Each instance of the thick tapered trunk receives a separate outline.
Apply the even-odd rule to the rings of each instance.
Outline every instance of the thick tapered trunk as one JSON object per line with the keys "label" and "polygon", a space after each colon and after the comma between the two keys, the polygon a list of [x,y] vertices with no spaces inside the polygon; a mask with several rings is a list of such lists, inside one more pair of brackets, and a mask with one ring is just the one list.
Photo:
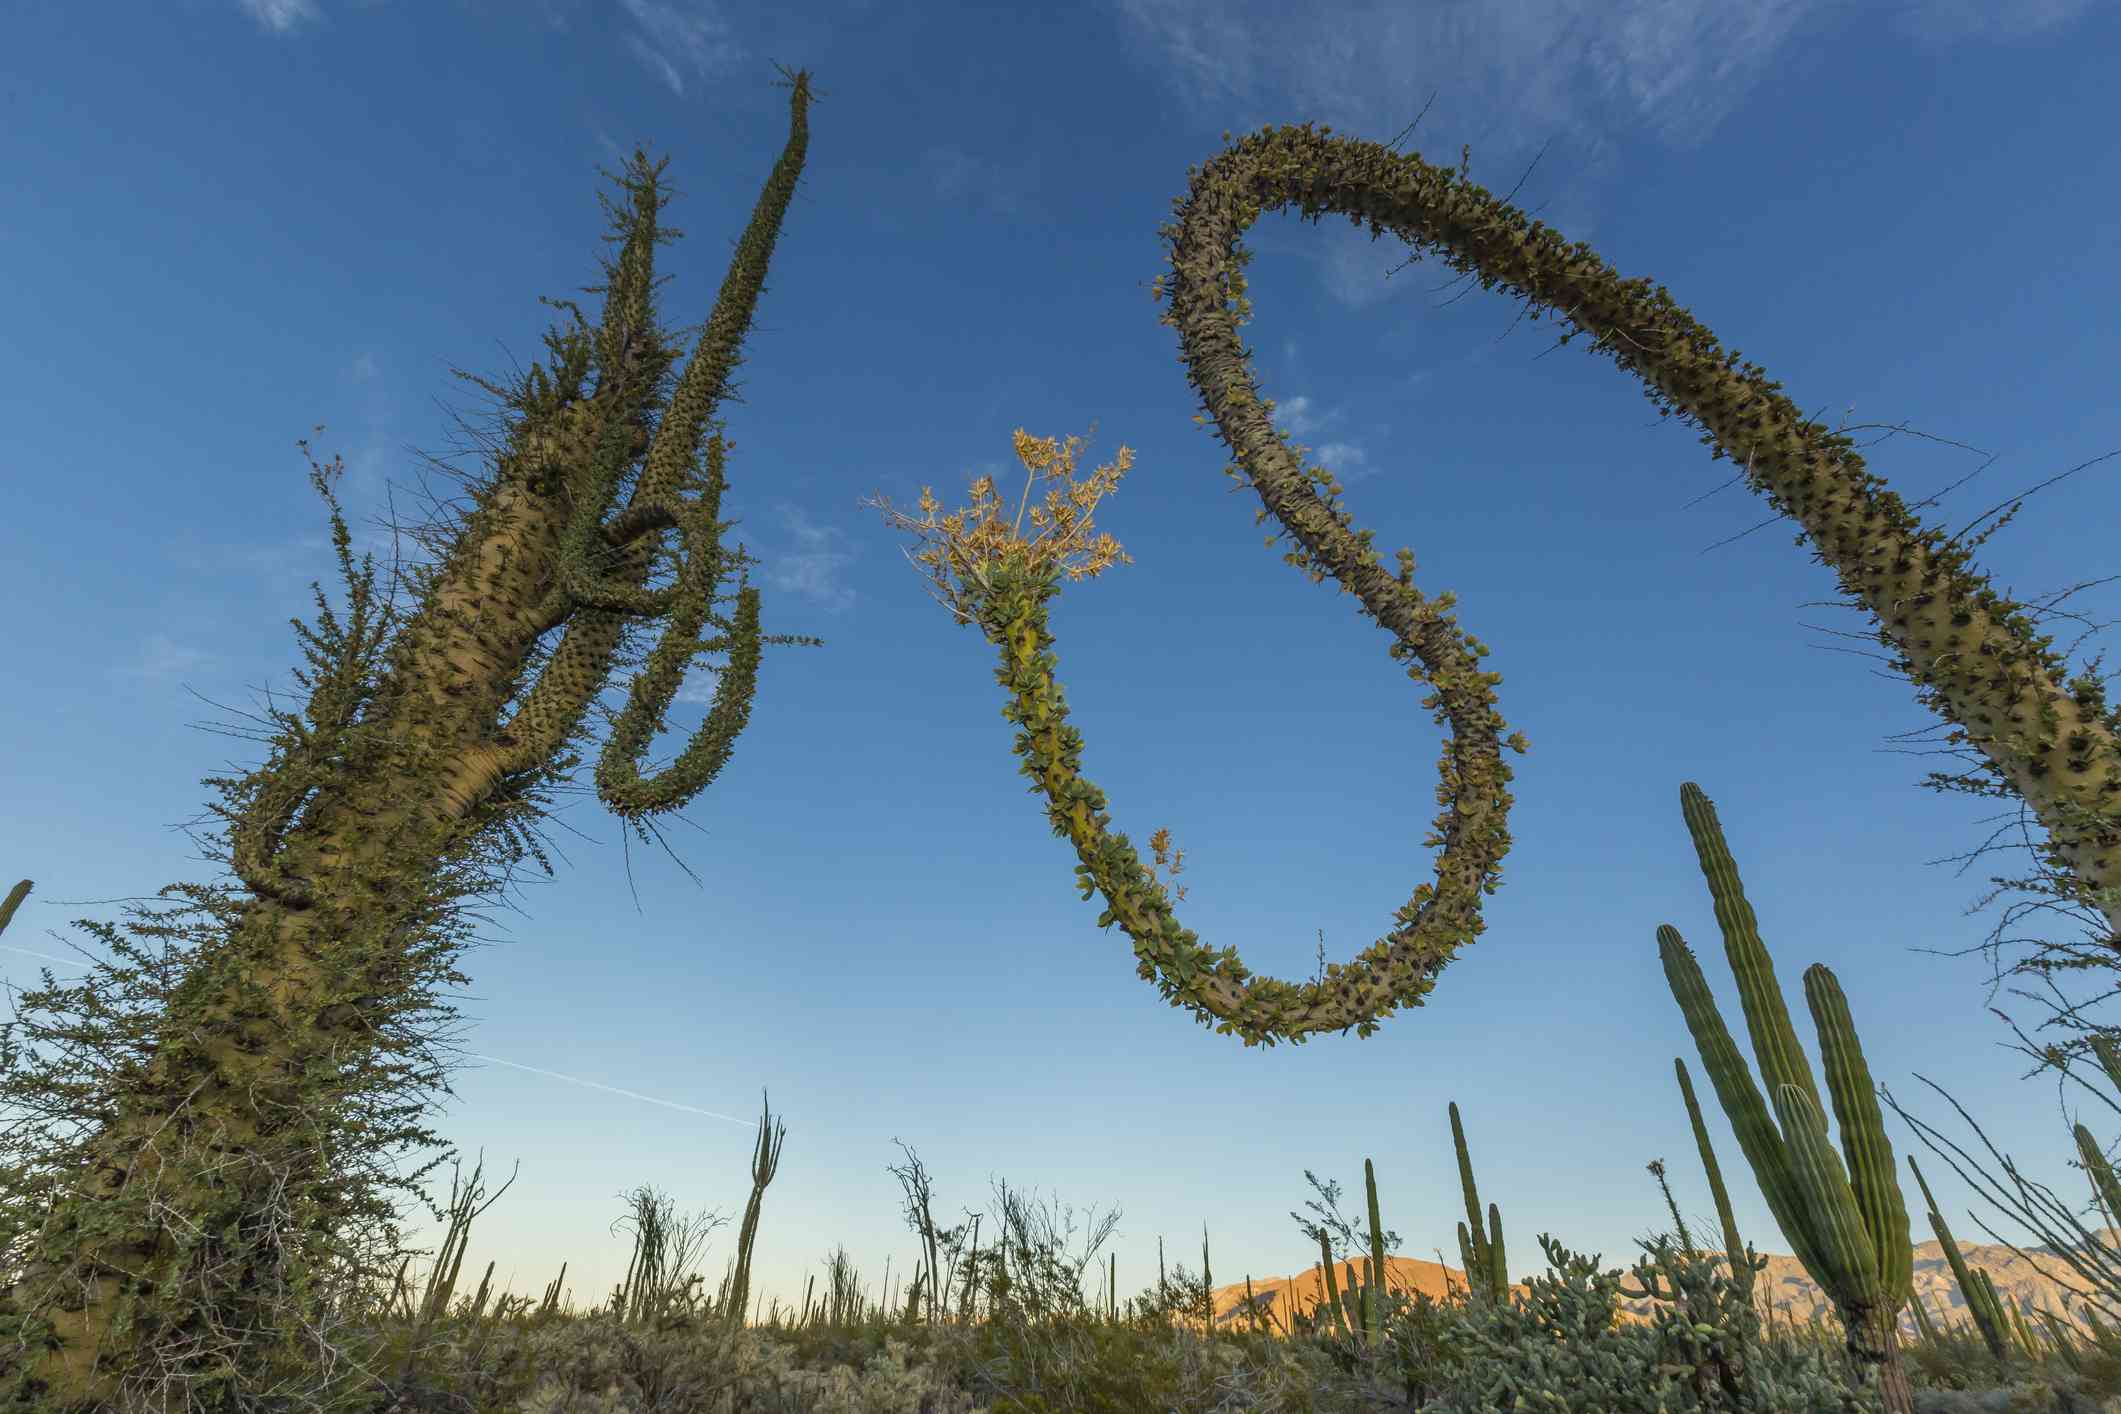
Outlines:
{"label": "thick tapered trunk", "polygon": [[1898,1346],[1897,1311],[1858,1307],[1841,1309],[1846,1336],[1845,1349],[1853,1370],[1866,1386],[1879,1390],[1885,1414],[1913,1414],[1912,1392]]}
{"label": "thick tapered trunk", "polygon": [[[483,825],[482,806],[514,753],[492,730],[540,633],[552,626],[534,619],[567,506],[504,474],[494,507],[510,518],[508,531],[459,548],[427,611],[406,628],[401,654],[370,708],[394,738],[423,748],[414,758],[386,757],[366,774],[338,773],[278,842],[232,936],[192,969],[171,1002],[172,1018],[138,1088],[123,1096],[115,1118],[91,1140],[93,1156],[72,1196],[60,1199],[44,1235],[92,1264],[84,1285],[34,1257],[1,1298],[44,1314],[64,1344],[36,1368],[57,1401],[108,1398],[113,1385],[95,1364],[109,1333],[144,1314],[154,1288],[192,1259],[174,1246],[170,1221],[107,1227],[95,1214],[125,1190],[155,1193],[157,1206],[189,1227],[206,1215],[246,1210],[275,1189],[328,1203],[322,1153],[293,1142],[328,1097],[303,1075],[312,1062],[344,1067],[367,1033],[339,1002],[377,990],[396,957],[372,944],[352,993],[331,993],[319,961],[347,955],[348,939],[401,937],[425,881]],[[268,984],[265,1008],[240,1014],[223,970],[243,956]],[[590,629],[590,656],[608,660],[621,632],[613,615],[611,623],[572,624],[571,635]],[[221,1156],[211,1177],[201,1178],[168,1157],[208,1145]],[[69,1293],[47,1308],[40,1299],[55,1290]]]}
{"label": "thick tapered trunk", "polygon": [[[599,799],[626,819],[683,806],[714,780],[748,718],[761,642],[757,589],[742,588],[727,639],[702,639],[722,573],[722,439],[708,443],[705,481],[693,469],[754,311],[807,148],[808,74],[793,75],[789,139],[759,199],[711,314],[665,409],[658,383],[677,355],[655,328],[652,304],[658,173],[638,151],[622,251],[609,273],[602,326],[547,336],[554,358],[507,398],[524,417],[378,672],[344,637],[334,670],[369,687],[356,725],[343,682],[317,686],[311,702],[344,708],[313,733],[292,722],[232,820],[230,867],[252,896],[168,993],[146,1062],[93,1118],[87,1160],[47,1217],[23,1275],[6,1293],[7,1317],[40,1316],[57,1328],[58,1348],[0,1349],[0,1375],[22,1358],[54,1407],[110,1401],[116,1376],[143,1353],[189,1365],[232,1351],[248,1332],[210,1329],[204,1318],[269,1295],[277,1276],[302,1286],[341,1206],[330,1193],[335,1143],[372,1137],[341,1108],[355,1079],[342,1072],[376,1050],[361,1012],[409,1000],[408,954],[469,893],[457,867],[522,810],[532,782],[551,784],[574,763],[559,759],[607,680],[628,625],[662,619],[664,633],[605,744],[595,777]],[[638,765],[692,661],[714,646],[730,652],[708,716],[671,769],[645,776]],[[651,593],[645,583],[671,530],[681,539],[677,583]],[[523,687],[542,635],[566,628],[527,691]],[[626,504],[608,521],[628,469],[642,467]]]}

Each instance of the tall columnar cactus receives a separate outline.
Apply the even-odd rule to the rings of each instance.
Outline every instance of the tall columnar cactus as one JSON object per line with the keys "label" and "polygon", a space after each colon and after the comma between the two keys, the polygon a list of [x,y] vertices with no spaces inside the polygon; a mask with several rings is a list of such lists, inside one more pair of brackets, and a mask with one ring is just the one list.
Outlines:
{"label": "tall columnar cactus", "polygon": [[[1747,1305],[1751,1307],[1756,1274],[1765,1268],[1768,1259],[1755,1253],[1750,1245],[1742,1245],[1718,1163],[1683,1059],[1675,1057],[1675,1071],[1718,1212],[1725,1242],[1724,1257],[1732,1274],[1730,1283]],[[1644,1263],[1636,1268],[1642,1284],[1634,1290],[1622,1283],[1616,1288],[1624,1297],[1680,1304],[1690,1300],[1667,1260],[1661,1254],[1656,1264]],[[1666,1196],[1677,1226],[1680,1249],[1691,1258],[1700,1255],[1692,1245],[1691,1235],[1666,1187]],[[1665,1169],[1661,1159],[1647,1166],[1663,1185]]]}
{"label": "tall columnar cactus", "polygon": [[[948,544],[931,560],[944,587],[946,564],[966,581],[954,605],[959,623],[978,622],[998,650],[1022,769],[1046,795],[1052,829],[1075,846],[1082,896],[1103,892],[1102,927],[1117,922],[1132,939],[1142,978],[1158,981],[1165,998],[1250,1045],[1352,1026],[1365,1037],[1400,1006],[1419,1006],[1445,964],[1484,930],[1479,901],[1497,887],[1508,846],[1509,780],[1503,729],[1479,639],[1458,633],[1448,592],[1432,603],[1412,585],[1413,554],[1401,549],[1394,577],[1337,504],[1340,488],[1324,468],[1304,468],[1246,368],[1243,234],[1262,213],[1297,206],[1308,220],[1327,210],[1442,253],[1448,264],[1558,312],[1602,352],[1641,379],[1652,402],[1708,429],[1700,440],[1744,467],[1748,483],[1797,521],[1846,590],[1861,597],[1922,697],[1992,759],[2050,830],[2050,859],[2076,876],[2121,931],[2121,756],[2096,675],[2061,682],[2066,666],[2026,616],[1968,567],[1969,553],[1917,521],[1852,450],[1851,440],[1808,420],[1757,365],[1743,365],[1651,279],[1624,280],[1597,256],[1445,168],[1309,126],[1262,129],[1195,169],[1167,235],[1172,272],[1155,283],[1181,342],[1181,362],[1236,461],[1224,473],[1248,482],[1299,548],[1282,558],[1317,582],[1330,574],[1395,641],[1388,653],[1436,690],[1422,701],[1454,733],[1439,762],[1436,883],[1419,885],[1390,932],[1350,963],[1302,985],[1252,975],[1232,948],[1214,954],[1178,923],[1125,835],[1108,833],[1104,794],[1080,774],[1081,737],[1067,723],[1044,607],[1073,521],[1105,487],[1072,487],[1055,546],[1023,541],[989,519],[959,540],[961,514],[940,523]],[[1071,579],[1099,572],[1119,548],[1107,535]],[[990,513],[991,481],[975,483],[975,512]]]}
{"label": "tall columnar cactus", "polygon": [[1969,1268],[1912,1155],[1908,1159],[1928,1207],[1928,1221],[1967,1300],[1970,1313],[1988,1348],[1999,1364],[2008,1365],[2014,1354],[2009,1345],[2010,1329],[1993,1283],[1984,1269]]}
{"label": "tall columnar cactus", "polygon": [[[309,1301],[314,1235],[344,1202],[331,1169],[370,1139],[369,1117],[349,1112],[349,1060],[366,1083],[381,1024],[412,1008],[412,948],[427,944],[466,887],[468,860],[514,832],[580,757],[567,755],[632,629],[663,627],[597,760],[598,796],[628,822],[685,805],[715,780],[749,718],[762,644],[802,640],[761,633],[759,590],[741,587],[732,621],[714,612],[717,588],[745,559],[720,545],[725,442],[716,430],[700,473],[701,438],[726,390],[807,152],[808,73],[794,74],[787,143],[763,189],[689,364],[670,389],[664,379],[683,352],[655,324],[652,295],[662,169],[636,151],[600,326],[591,330],[571,303],[575,329],[546,335],[554,359],[504,395],[521,418],[440,564],[422,571],[419,607],[387,649],[367,631],[367,580],[354,585],[354,629],[341,635],[327,612],[309,724],[285,713],[274,759],[235,788],[230,834],[232,870],[252,895],[175,989],[152,1056],[76,1155],[85,1176],[55,1209],[0,1322],[0,1348],[33,1352],[8,1370],[13,1393],[32,1378],[56,1406],[104,1400],[151,1355],[171,1381],[205,1373],[167,1366],[173,1352],[212,1348],[200,1329],[290,1329],[263,1291],[283,1279],[297,1304]],[[646,777],[638,766],[690,666],[714,649],[729,653],[706,718],[667,771]],[[334,536],[351,582],[345,527],[333,505]],[[646,588],[656,566],[676,566],[674,583]],[[234,1367],[214,1366],[222,1391]]]}
{"label": "tall columnar cactus", "polygon": [[1367,1314],[1366,1339],[1373,1349],[1382,1344],[1386,1299],[1389,1292],[1385,1245],[1373,1161],[1365,1157],[1366,1200],[1369,1225],[1371,1253],[1375,1274],[1375,1288]]}
{"label": "tall columnar cactus", "polygon": [[1712,803],[1692,781],[1680,787],[1682,811],[1713,901],[1758,1062],[1781,1125],[1779,1133],[1743,1057],[1737,1050],[1691,951],[1675,928],[1661,924],[1656,931],[1664,971],[1716,1091],[1779,1226],[1807,1271],[1834,1302],[1844,1324],[1848,1356],[1866,1380],[1875,1371],[1888,1414],[1908,1414],[1912,1399],[1896,1348],[1897,1313],[1912,1291],[1912,1260],[1906,1211],[1870,1076],[1843,994],[1831,971],[1815,963],[1803,975],[1848,1167],[1829,1145],[1819,1096]]}
{"label": "tall columnar cactus", "polygon": [[1447,1106],[1469,1224],[1458,1223],[1457,1235],[1472,1302],[1500,1305],[1507,1300],[1509,1289],[1502,1225],[1497,1205],[1489,1203],[1489,1227],[1483,1228],[1478,1194],[1458,1107],[1454,1101]]}
{"label": "tall columnar cactus", "polygon": [[1336,1279],[1336,1271],[1328,1237],[1322,1225],[1316,1230],[1321,1252],[1321,1269],[1325,1298],[1325,1310],[1330,1313],[1334,1329],[1345,1335],[1348,1328],[1346,1313]]}
{"label": "tall columnar cactus", "polygon": [[1691,1080],[1682,1058],[1674,1057],[1675,1071],[1688,1113],[1690,1124],[1718,1213],[1725,1243],[1724,1251],[1734,1287],[1751,1303],[1756,1273],[1765,1267],[1767,1259],[1755,1253],[1749,1243],[1742,1245],[1725,1185]]}
{"label": "tall columnar cactus", "polygon": [[1201,1281],[1203,1329],[1212,1336],[1215,1327],[1215,1318],[1212,1277],[1209,1264],[1209,1252],[1206,1226],[1204,1222],[1203,1229],[1203,1268]]}

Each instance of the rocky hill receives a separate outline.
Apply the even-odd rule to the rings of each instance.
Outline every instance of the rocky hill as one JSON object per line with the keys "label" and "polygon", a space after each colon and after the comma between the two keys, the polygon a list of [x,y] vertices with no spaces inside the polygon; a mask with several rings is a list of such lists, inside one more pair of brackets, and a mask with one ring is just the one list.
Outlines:
{"label": "rocky hill", "polygon": [[[1960,1253],[1970,1266],[1985,1269],[2001,1297],[2028,1315],[2045,1309],[2079,1332],[2089,1331],[2080,1292],[2099,1292],[2050,1248],[2020,1244],[2032,1262],[2003,1245],[1959,1241]],[[1767,1265],[1755,1276],[1755,1303],[1779,1325],[1793,1320],[1800,1327],[1816,1316],[1829,1330],[1840,1330],[1832,1303],[1794,1256],[1767,1253]],[[1971,1331],[1972,1321],[1964,1296],[1937,1241],[1913,1246],[1913,1296],[1920,1300],[1933,1325],[1946,1329],[1962,1323]],[[1286,1328],[1292,1309],[1309,1311],[1324,1301],[1322,1271],[1316,1264],[1294,1276],[1252,1278],[1251,1290],[1262,1311],[1271,1311],[1273,1321]],[[1466,1284],[1462,1270],[1416,1259],[1387,1256],[1388,1283],[1391,1289],[1425,1293],[1438,1302],[1446,1301],[1446,1279],[1462,1295]],[[1216,1287],[1213,1296],[1218,1325],[1245,1320],[1246,1285],[1241,1282]],[[1599,1271],[1620,1267],[1627,1286],[1638,1285],[1627,1268],[1643,1254],[1636,1247],[1630,1257],[1598,1256]],[[1646,1298],[1620,1303],[1622,1320],[1650,1322],[1653,1303]],[[1361,1259],[1335,1264],[1335,1283],[1344,1293],[1362,1270]],[[1903,1308],[1900,1327],[1905,1338],[1917,1334],[1912,1312]],[[2113,1326],[2111,1314],[2121,1310],[2121,1298],[2097,1303]],[[2114,1228],[2100,1233],[2111,1252],[2121,1252]],[[2116,1285],[2121,1287],[2121,1258],[2112,1262]],[[1512,1291],[1529,1294],[1529,1282],[1519,1281]]]}

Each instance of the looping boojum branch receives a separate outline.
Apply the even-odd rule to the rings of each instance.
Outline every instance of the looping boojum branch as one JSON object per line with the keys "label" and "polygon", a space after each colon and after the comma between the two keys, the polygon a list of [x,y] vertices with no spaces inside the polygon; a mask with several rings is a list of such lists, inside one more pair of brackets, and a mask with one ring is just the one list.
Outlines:
{"label": "looping boojum branch", "polygon": [[[2004,769],[2050,830],[2053,852],[2106,901],[2121,897],[2121,761],[2096,678],[2063,685],[2064,665],[2020,610],[1967,567],[1968,551],[1923,528],[1838,434],[1806,419],[1756,365],[1743,364],[1650,279],[1624,280],[1597,256],[1445,168],[1309,126],[1266,128],[1194,169],[1167,236],[1173,273],[1158,280],[1189,378],[1237,461],[1224,474],[1243,477],[1300,548],[1282,557],[1318,583],[1329,573],[1395,641],[1388,653],[1434,690],[1420,704],[1453,730],[1439,760],[1436,883],[1419,885],[1391,932],[1350,962],[1302,985],[1251,975],[1232,948],[1214,954],[1177,923],[1168,898],[1124,834],[1109,834],[1103,792],[1080,775],[1081,738],[1067,722],[1044,613],[1067,552],[1090,527],[1088,509],[1127,467],[1129,454],[1032,516],[1060,537],[1027,542],[995,521],[991,481],[974,483],[976,524],[968,533],[962,512],[939,522],[924,487],[925,520],[900,524],[942,533],[942,544],[919,558],[964,579],[950,604],[960,623],[977,621],[998,648],[1022,768],[1046,795],[1053,828],[1076,845],[1081,893],[1103,892],[1102,927],[1118,922],[1133,940],[1141,977],[1158,981],[1164,996],[1251,1045],[1353,1026],[1365,1037],[1399,1006],[1420,1004],[1443,967],[1484,929],[1479,900],[1498,886],[1512,795],[1500,748],[1527,749],[1521,732],[1504,738],[1481,642],[1458,631],[1448,591],[1432,602],[1412,586],[1413,554],[1402,548],[1392,576],[1337,502],[1341,487],[1279,433],[1246,367],[1243,233],[1262,212],[1296,206],[1307,220],[1330,210],[1440,253],[1451,266],[1562,315],[1616,363],[1641,379],[1661,413],[1700,423],[1714,459],[1742,460],[1748,484],[1800,525],[1847,591],[1863,599],[1919,695]],[[1034,470],[1053,461],[1053,446],[1016,432],[1017,452]],[[1108,535],[1070,578],[1094,576],[1119,550]]]}

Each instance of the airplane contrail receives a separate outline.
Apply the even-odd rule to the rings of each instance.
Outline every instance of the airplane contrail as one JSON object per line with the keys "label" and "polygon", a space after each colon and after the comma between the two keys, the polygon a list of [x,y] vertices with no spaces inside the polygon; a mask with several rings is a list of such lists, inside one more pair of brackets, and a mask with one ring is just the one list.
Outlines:
{"label": "airplane contrail", "polygon": [[[623,1095],[646,1102],[750,1127],[756,1127],[757,1119],[742,1119],[650,1096],[589,1080],[476,1053],[464,1052],[473,1058]],[[0,949],[53,961],[68,962],[73,961],[9,945],[0,945]],[[69,977],[83,977],[87,973],[70,973]]]}

